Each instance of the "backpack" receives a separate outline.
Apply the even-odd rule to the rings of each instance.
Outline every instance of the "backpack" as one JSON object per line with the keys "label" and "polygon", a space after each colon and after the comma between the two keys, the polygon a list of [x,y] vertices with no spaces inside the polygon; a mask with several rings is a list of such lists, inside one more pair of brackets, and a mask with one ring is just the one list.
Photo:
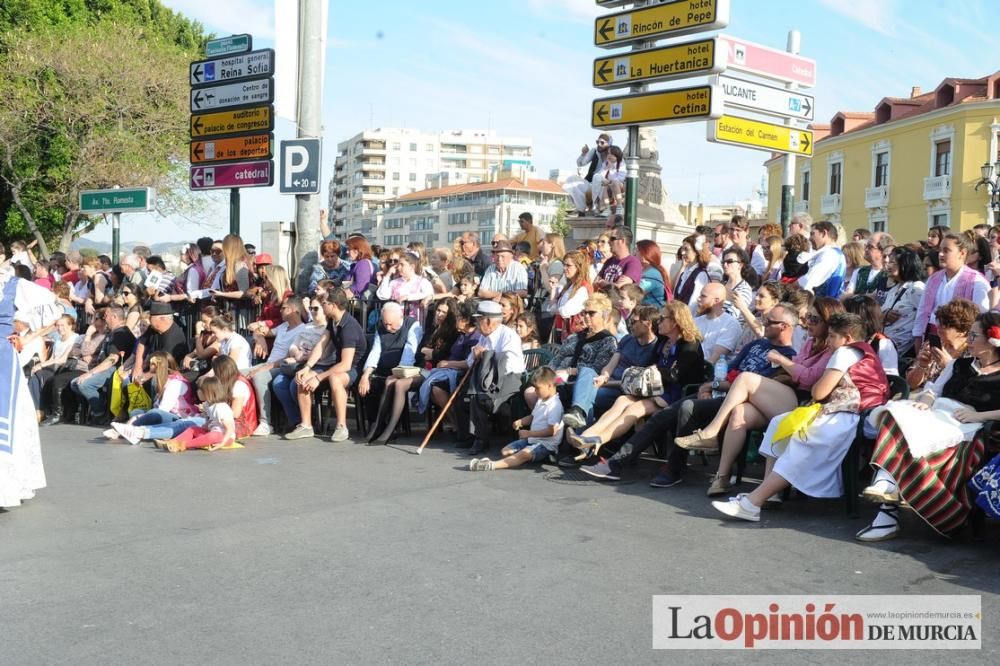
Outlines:
{"label": "backpack", "polygon": [[189,271],[195,269],[199,277],[199,287],[204,283],[206,276],[206,272],[199,259],[191,264],[174,279],[171,285],[170,292],[174,294],[186,295],[188,293],[186,284]]}

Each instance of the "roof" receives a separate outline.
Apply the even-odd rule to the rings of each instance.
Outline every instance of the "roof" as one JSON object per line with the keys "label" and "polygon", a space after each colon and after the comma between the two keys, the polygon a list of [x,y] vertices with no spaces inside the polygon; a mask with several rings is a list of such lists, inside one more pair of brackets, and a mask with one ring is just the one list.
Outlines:
{"label": "roof", "polygon": [[[939,109],[997,99],[999,87],[996,82],[1000,79],[1000,71],[980,78],[945,77],[932,91],[904,98],[885,96],[875,105],[876,111],[888,103],[890,110],[889,117],[880,120],[880,114],[873,112],[861,112],[841,111],[834,115],[833,120],[840,118],[846,121],[864,121],[844,124],[843,130],[838,134],[830,134],[827,138],[835,137],[931,112]],[[939,105],[938,92],[945,84],[959,89],[949,102]]]}
{"label": "roof", "polygon": [[495,181],[487,182],[451,185],[443,187],[424,190],[411,193],[398,197],[396,201],[409,201],[448,197],[463,194],[503,190],[513,190],[564,194],[565,192],[559,184],[551,180],[537,179],[528,179],[526,183],[518,178],[507,178]]}

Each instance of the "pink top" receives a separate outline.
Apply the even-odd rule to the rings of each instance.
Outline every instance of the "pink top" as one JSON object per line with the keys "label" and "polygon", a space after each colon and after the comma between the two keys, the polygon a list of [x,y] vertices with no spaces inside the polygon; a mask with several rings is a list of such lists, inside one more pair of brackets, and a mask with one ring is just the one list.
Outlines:
{"label": "pink top", "polygon": [[199,411],[193,388],[190,382],[180,373],[174,373],[169,376],[161,398],[157,406],[160,409],[183,418],[197,415]]}
{"label": "pink top", "polygon": [[829,346],[824,352],[812,354],[813,338],[808,338],[800,353],[796,355],[794,364],[789,373],[800,389],[809,390],[823,374],[833,351]]}

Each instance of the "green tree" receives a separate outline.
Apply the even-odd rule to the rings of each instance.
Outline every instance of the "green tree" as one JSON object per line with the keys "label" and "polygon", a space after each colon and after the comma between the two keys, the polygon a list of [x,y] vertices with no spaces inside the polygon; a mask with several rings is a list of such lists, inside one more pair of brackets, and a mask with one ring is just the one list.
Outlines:
{"label": "green tree", "polygon": [[566,200],[562,200],[559,204],[550,227],[553,233],[557,233],[566,238],[570,238],[572,234],[572,229],[567,220],[571,210],[570,203]]}
{"label": "green tree", "polygon": [[205,37],[200,26],[164,8],[157,0],[5,0],[0,11],[0,49],[0,219],[4,221],[1,237],[36,237],[44,254],[50,242],[65,250],[75,238],[93,229],[104,218],[81,216],[78,210],[79,190],[116,186],[157,186],[160,212],[185,212],[193,203],[186,186],[188,114],[187,63],[199,55]]}

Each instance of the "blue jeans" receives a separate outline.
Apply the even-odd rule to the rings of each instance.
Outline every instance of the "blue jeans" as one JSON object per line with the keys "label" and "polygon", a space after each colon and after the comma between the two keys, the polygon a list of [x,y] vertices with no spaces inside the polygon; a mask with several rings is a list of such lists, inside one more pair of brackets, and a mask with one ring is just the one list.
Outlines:
{"label": "blue jeans", "polygon": [[112,368],[96,374],[85,380],[74,379],[70,385],[71,389],[88,403],[91,418],[99,417],[106,413],[108,405],[108,395],[101,396],[105,386],[116,369]]}
{"label": "blue jeans", "polygon": [[144,439],[171,439],[175,437],[185,430],[191,427],[203,427],[207,421],[202,417],[190,417],[185,419],[177,420],[167,423],[158,425],[146,426]]}
{"label": "blue jeans", "polygon": [[617,397],[621,395],[620,389],[616,387],[608,388],[604,387],[596,388],[593,381],[599,374],[590,367],[580,367],[576,379],[572,386],[572,405],[578,407],[586,413],[587,422],[593,422],[595,411],[603,412],[612,406]]}
{"label": "blue jeans", "polygon": [[165,425],[173,422],[179,420],[179,417],[169,412],[158,409],[152,409],[140,414],[135,420],[131,423],[136,426],[142,426]]}
{"label": "blue jeans", "polygon": [[272,379],[271,386],[271,391],[273,395],[280,403],[286,416],[286,420],[289,427],[293,427],[301,422],[301,415],[297,399],[297,386],[294,375],[279,374]]}
{"label": "blue jeans", "polygon": [[545,445],[540,443],[536,444],[532,444],[526,439],[521,439],[513,441],[504,448],[513,454],[525,449],[529,449],[532,455],[531,462],[541,462],[547,460],[551,452]]}

